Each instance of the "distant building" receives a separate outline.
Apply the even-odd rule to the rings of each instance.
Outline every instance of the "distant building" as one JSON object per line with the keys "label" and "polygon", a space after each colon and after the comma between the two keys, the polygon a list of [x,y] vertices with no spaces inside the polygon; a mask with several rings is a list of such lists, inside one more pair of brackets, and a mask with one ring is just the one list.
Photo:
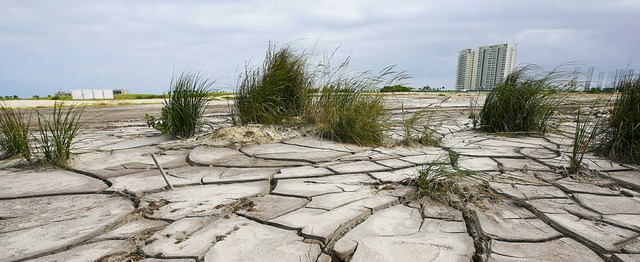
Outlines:
{"label": "distant building", "polygon": [[129,91],[125,89],[113,89],[113,94],[116,95],[125,94],[129,94]]}
{"label": "distant building", "polygon": [[114,99],[114,93],[112,89],[79,89],[75,90],[71,90],[72,99],[76,100],[95,99]]}
{"label": "distant building", "polygon": [[59,97],[64,96],[71,96],[71,93],[59,91],[60,92],[56,92],[55,95],[55,96]]}
{"label": "distant building", "polygon": [[458,59],[458,64],[456,86],[457,90],[488,90],[494,88],[496,84],[502,82],[505,77],[515,69],[517,53],[517,48],[515,44],[501,44],[497,45],[483,46],[482,47],[467,49],[460,51]]}

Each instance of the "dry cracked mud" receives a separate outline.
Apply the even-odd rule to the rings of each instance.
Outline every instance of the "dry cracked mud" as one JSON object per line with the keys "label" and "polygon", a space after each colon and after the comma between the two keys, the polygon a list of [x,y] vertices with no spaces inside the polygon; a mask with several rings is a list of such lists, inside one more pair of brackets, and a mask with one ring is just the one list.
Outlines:
{"label": "dry cracked mud", "polygon": [[[640,172],[637,167],[621,165],[588,153],[584,158],[593,175],[566,177],[557,172],[568,165],[564,151],[571,141],[559,135],[506,137],[483,133],[469,129],[468,108],[471,95],[456,95],[440,105],[441,96],[397,96],[387,100],[396,120],[401,103],[404,110],[415,110],[439,104],[435,120],[443,140],[439,147],[362,147],[323,140],[299,129],[281,130],[278,136],[266,132],[260,135],[261,143],[251,143],[251,138],[261,129],[237,130],[242,136],[234,135],[235,141],[226,140],[224,135],[203,135],[187,140],[170,140],[146,126],[138,113],[123,119],[117,117],[117,108],[108,108],[112,117],[93,121],[80,135],[70,170],[19,166],[19,160],[0,160],[0,261],[426,261],[640,261]],[[430,162],[448,168],[453,166],[480,174],[488,196],[450,205],[419,197],[414,182],[422,165]],[[230,126],[224,106],[218,105],[207,112],[208,131]],[[169,190],[148,153],[156,154],[175,189]],[[159,107],[146,105],[141,107],[158,111]],[[128,112],[132,106],[122,106]]]}

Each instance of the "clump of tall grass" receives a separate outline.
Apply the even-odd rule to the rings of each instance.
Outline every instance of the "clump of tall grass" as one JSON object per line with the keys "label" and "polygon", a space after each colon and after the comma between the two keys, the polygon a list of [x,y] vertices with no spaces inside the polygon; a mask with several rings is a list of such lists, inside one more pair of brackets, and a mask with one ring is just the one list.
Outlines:
{"label": "clump of tall grass", "polygon": [[16,156],[22,157],[29,162],[32,157],[32,149],[29,143],[30,137],[29,131],[31,114],[25,119],[20,109],[14,109],[0,104],[0,147],[9,157]]}
{"label": "clump of tall grass", "polygon": [[240,75],[238,86],[232,111],[235,124],[241,125],[254,123],[263,124],[281,124],[303,115],[308,104],[310,90],[313,84],[312,74],[308,70],[308,65],[306,55],[296,53],[288,46],[278,49],[271,44],[266,54],[264,63],[261,68],[253,69],[246,67],[245,72]]}
{"label": "clump of tall grass", "polygon": [[379,85],[386,83],[397,83],[407,78],[406,73],[394,71],[394,66],[388,66],[375,75],[367,71],[357,73],[346,71],[350,60],[346,59],[338,68],[331,68],[328,60],[317,67],[321,73],[320,80],[322,82],[318,97],[314,98],[310,112],[307,118],[318,125],[320,134],[326,138],[341,142],[363,145],[381,145],[384,141],[385,134],[388,130],[388,121],[389,113],[385,108],[384,97],[376,92]]}
{"label": "clump of tall grass", "polygon": [[515,70],[506,77],[504,81],[491,90],[487,96],[483,107],[480,113],[480,124],[482,129],[489,132],[546,132],[548,123],[561,101],[561,97],[558,92],[556,84],[559,73],[555,71],[541,76],[536,76],[533,72],[533,67],[524,67]]}
{"label": "clump of tall grass", "polygon": [[618,82],[617,87],[619,94],[617,99],[613,105],[613,110],[608,125],[608,135],[604,146],[605,152],[613,160],[634,164],[640,164],[640,74],[633,76],[627,76],[622,80]]}
{"label": "clump of tall grass", "polygon": [[77,106],[73,104],[68,107],[63,107],[63,103],[54,103],[52,115],[48,117],[36,109],[38,120],[38,128],[39,136],[36,137],[43,162],[53,164],[62,167],[66,167],[74,143],[74,139],[77,135],[79,130],[83,124],[81,117],[84,111],[84,106]]}
{"label": "clump of tall grass", "polygon": [[333,85],[325,86],[319,94],[314,120],[318,125],[321,136],[333,140],[346,143],[353,143],[361,145],[378,145],[382,143],[384,139],[384,134],[387,129],[386,123],[389,113],[385,110],[383,98],[377,94],[369,93],[360,87],[353,85],[355,83],[334,83]]}
{"label": "clump of tall grass", "polygon": [[172,76],[168,98],[165,99],[163,108],[161,110],[161,120],[147,114],[147,124],[163,133],[173,137],[186,138],[193,136],[200,125],[202,117],[206,109],[208,101],[209,89],[213,83],[207,79],[201,78],[199,74],[189,73],[182,73],[176,78]]}

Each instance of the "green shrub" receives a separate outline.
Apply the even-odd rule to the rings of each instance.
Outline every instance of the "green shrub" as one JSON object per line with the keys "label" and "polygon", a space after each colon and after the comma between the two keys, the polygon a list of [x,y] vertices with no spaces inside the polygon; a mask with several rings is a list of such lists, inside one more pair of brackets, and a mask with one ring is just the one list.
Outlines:
{"label": "green shrub", "polygon": [[393,85],[391,86],[385,86],[379,90],[381,91],[379,92],[411,92],[413,91],[412,88],[400,85]]}
{"label": "green shrub", "polygon": [[305,54],[295,54],[288,45],[276,51],[275,46],[269,46],[263,66],[254,70],[246,68],[244,73],[239,77],[239,82],[234,105],[232,110],[235,124],[243,125],[252,123],[265,124],[280,124],[291,120],[304,114],[309,101],[309,95],[313,82],[312,76],[307,69],[307,62]]}
{"label": "green shrub", "polygon": [[84,106],[77,107],[73,104],[66,108],[63,107],[63,103],[55,103],[52,114],[49,118],[38,110],[35,110],[38,116],[38,127],[39,135],[37,139],[43,162],[53,164],[62,167],[66,167],[74,141],[73,141],[82,125],[81,118],[84,111]]}
{"label": "green shrub", "polygon": [[640,74],[633,77],[629,77],[619,82],[617,87],[620,91],[618,97],[613,106],[613,110],[608,125],[608,135],[604,147],[606,152],[611,159],[627,163],[640,164]]}
{"label": "green shrub", "polygon": [[488,93],[483,107],[480,113],[480,123],[483,130],[490,132],[546,132],[548,122],[556,110],[561,100],[555,85],[556,79],[558,74],[554,72],[538,77],[530,74],[532,70],[531,66],[517,69],[506,77],[504,81],[498,85]]}
{"label": "green shrub", "polygon": [[187,138],[193,136],[201,123],[201,119],[206,109],[210,87],[213,83],[207,79],[203,79],[197,74],[187,73],[183,73],[176,78],[172,77],[168,98],[165,99],[163,108],[161,110],[161,120],[147,114],[146,116],[148,125],[160,131],[173,137],[182,138]]}
{"label": "green shrub", "polygon": [[31,162],[32,152],[29,142],[30,136],[29,132],[31,113],[25,121],[20,109],[13,109],[0,104],[0,148],[9,156],[20,156]]}

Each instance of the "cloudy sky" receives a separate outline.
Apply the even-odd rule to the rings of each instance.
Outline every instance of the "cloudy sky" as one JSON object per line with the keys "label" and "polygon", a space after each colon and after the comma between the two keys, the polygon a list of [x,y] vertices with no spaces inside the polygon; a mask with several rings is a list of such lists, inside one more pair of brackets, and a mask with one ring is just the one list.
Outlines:
{"label": "cloudy sky", "polygon": [[425,85],[454,88],[458,52],[462,49],[500,43],[514,43],[518,45],[518,64],[531,63],[552,67],[571,61],[594,66],[599,70],[607,71],[629,67],[640,69],[640,0],[489,0],[407,1],[349,0],[295,1],[222,0],[216,1],[107,0],[97,1],[67,0],[44,1],[18,0],[0,0],[0,95],[41,96],[81,88],[122,88],[134,93],[161,93],[166,92],[173,72],[196,71],[216,81],[215,88],[233,90],[238,75],[248,60],[254,65],[261,63],[269,43],[283,45],[289,42],[297,49],[315,49],[317,53],[338,48],[339,57],[351,55],[351,67],[355,70],[379,70],[388,65],[395,65],[413,77],[407,84],[418,87]]}

